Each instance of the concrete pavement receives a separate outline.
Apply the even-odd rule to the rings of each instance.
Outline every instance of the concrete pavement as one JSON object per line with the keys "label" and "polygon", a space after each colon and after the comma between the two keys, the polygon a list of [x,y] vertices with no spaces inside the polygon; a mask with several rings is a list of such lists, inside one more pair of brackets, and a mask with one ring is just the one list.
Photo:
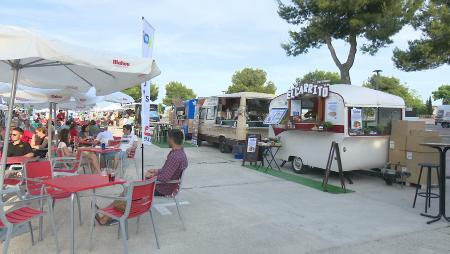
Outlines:
{"label": "concrete pavement", "polygon": [[[240,161],[233,160],[231,154],[222,154],[215,148],[208,146],[197,148],[186,148],[190,165],[186,174],[185,183],[179,199],[184,203],[182,210],[185,219],[187,230],[183,231],[171,200],[157,199],[154,215],[161,244],[160,251],[156,247],[149,218],[142,218],[139,235],[135,233],[135,222],[130,220],[130,253],[184,253],[188,254],[215,253],[297,253],[446,253],[450,252],[449,223],[440,222],[430,225],[426,224],[427,219],[418,214],[423,211],[424,202],[420,198],[415,209],[411,208],[414,191],[412,187],[386,186],[382,180],[362,174],[353,175],[354,184],[347,186],[356,191],[348,194],[329,194],[301,185],[283,180],[252,170],[240,166]],[[96,226],[94,231],[95,247],[92,253],[121,253],[122,249],[121,241],[117,240],[117,226],[105,227]],[[47,225],[44,241],[31,246],[28,234],[17,236],[11,241],[11,253],[54,253],[53,240]],[[68,224],[69,204],[67,200],[57,201],[55,209],[56,219],[63,253],[68,253]],[[89,224],[86,219],[90,216],[89,198],[82,198],[82,207],[85,224],[76,227],[77,253],[89,253],[87,246]],[[161,167],[169,150],[151,146],[145,149],[145,168]],[[127,168],[127,179],[137,178],[131,162]],[[121,187],[101,189],[100,193],[121,193]],[[312,173],[308,177],[320,179],[322,174]],[[437,202],[433,201],[432,213],[436,212]],[[332,178],[331,182],[337,183],[337,179]]]}

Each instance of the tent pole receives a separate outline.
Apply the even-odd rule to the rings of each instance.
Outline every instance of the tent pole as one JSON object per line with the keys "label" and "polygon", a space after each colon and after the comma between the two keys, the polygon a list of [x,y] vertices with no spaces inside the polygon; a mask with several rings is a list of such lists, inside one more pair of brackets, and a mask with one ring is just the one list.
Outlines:
{"label": "tent pole", "polygon": [[144,145],[142,142],[141,147],[141,180],[144,180]]}
{"label": "tent pole", "polygon": [[11,67],[12,67],[12,82],[10,100],[8,107],[8,113],[7,120],[5,128],[5,135],[4,139],[2,156],[1,160],[0,181],[0,188],[3,189],[4,179],[4,173],[6,169],[7,155],[8,149],[10,128],[11,124],[15,98],[17,87],[18,78],[20,66],[19,67],[20,60],[15,60]]}
{"label": "tent pole", "polygon": [[53,104],[51,101],[49,104],[49,118],[47,123],[48,143],[48,156],[49,160],[51,159],[52,137],[52,122],[51,124],[52,118]]}

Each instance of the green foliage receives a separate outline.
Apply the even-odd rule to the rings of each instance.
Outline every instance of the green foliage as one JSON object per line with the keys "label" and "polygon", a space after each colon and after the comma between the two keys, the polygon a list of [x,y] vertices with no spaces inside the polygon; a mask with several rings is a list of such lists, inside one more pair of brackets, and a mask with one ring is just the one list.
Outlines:
{"label": "green foliage", "polygon": [[163,100],[163,104],[167,106],[169,106],[173,105],[173,99],[179,99],[184,101],[184,100],[196,98],[196,94],[194,93],[192,89],[188,88],[180,82],[174,81],[172,81],[167,84],[166,85],[166,95],[164,99]]}
{"label": "green foliage", "polygon": [[315,71],[307,73],[302,77],[301,78],[297,78],[296,83],[304,84],[307,83],[315,83],[321,81],[328,80],[330,84],[337,84],[341,82],[340,78],[339,73],[335,72],[331,72],[319,70],[315,70]]}
{"label": "green foliage", "polygon": [[[293,0],[291,5],[284,4],[281,0],[278,0],[278,14],[289,24],[296,25],[299,29],[289,31],[291,42],[282,45],[288,55],[295,56],[306,53],[311,49],[327,45],[334,61],[341,73],[341,79],[343,83],[350,83],[350,78],[349,71],[353,65],[357,49],[357,38],[364,38],[365,42],[360,48],[364,53],[374,54],[381,48],[393,42],[391,38],[396,33],[401,30],[404,25],[408,23],[409,19],[418,7],[417,3],[422,1],[406,0],[342,0],[338,1],[334,0]],[[347,60],[343,63],[339,60],[332,44],[332,40],[343,40],[349,43],[350,47]]]}
{"label": "green foliage", "polygon": [[236,72],[232,77],[232,84],[228,88],[227,93],[248,92],[257,92],[262,93],[275,94],[276,90],[275,84],[271,81],[267,81],[267,74],[264,70],[258,69],[249,68],[245,68]]}
{"label": "green foliage", "polygon": [[[122,91],[124,93],[130,96],[136,101],[140,101],[142,97],[141,86],[141,84],[131,87],[126,89]],[[154,84],[150,84],[150,100],[152,101],[156,101],[158,97],[159,92],[159,88],[158,85]]]}
{"label": "green foliage", "polygon": [[401,50],[397,48],[394,51],[394,55],[393,59],[396,66],[398,68],[405,71],[415,71],[435,68],[445,64],[450,64],[450,2],[447,0],[428,0],[417,13],[412,20],[412,24],[415,29],[421,31],[422,37],[419,39],[408,42],[409,46],[408,50]]}
{"label": "green foliage", "polygon": [[161,116],[162,115],[165,113],[166,106],[165,108],[164,104],[160,103],[158,105],[158,112]]}
{"label": "green foliage", "polygon": [[442,105],[446,105],[450,104],[450,85],[444,84],[445,85],[441,85],[436,91],[432,92],[433,98],[435,100],[443,99]]}
{"label": "green foliage", "polygon": [[432,115],[433,113],[433,109],[431,95],[428,100],[426,102],[426,114],[428,115]]}
{"label": "green foliage", "polygon": [[420,97],[415,90],[409,88],[405,85],[400,83],[400,80],[394,77],[389,77],[375,74],[370,78],[369,78],[368,82],[364,83],[363,86],[366,87],[377,90],[392,94],[401,97],[405,101],[406,106],[420,109],[424,107],[424,105]]}

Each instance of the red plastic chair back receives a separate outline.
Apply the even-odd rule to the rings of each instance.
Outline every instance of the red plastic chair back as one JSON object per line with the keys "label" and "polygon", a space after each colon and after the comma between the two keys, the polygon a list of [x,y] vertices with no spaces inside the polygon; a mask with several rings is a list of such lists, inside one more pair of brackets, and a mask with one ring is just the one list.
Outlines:
{"label": "red plastic chair back", "polygon": [[25,130],[21,138],[22,143],[23,142],[30,143],[33,136],[33,133],[29,131]]}
{"label": "red plastic chair back", "polygon": [[113,136],[113,139],[116,141],[120,141],[121,139],[121,137],[119,136]]}
{"label": "red plastic chair back", "polygon": [[[40,195],[41,193],[41,189],[43,185],[40,181],[53,178],[52,177],[52,173],[51,162],[47,160],[43,161],[35,161],[26,163],[25,166],[26,185],[27,187],[28,193],[32,195]],[[30,179],[37,179],[37,181],[34,181]]]}
{"label": "red plastic chair back", "polygon": [[131,205],[129,217],[135,217],[139,215],[148,212],[150,209],[152,204],[156,183],[154,178],[152,181],[147,183],[140,181],[134,183],[138,185],[133,186],[131,198]]}
{"label": "red plastic chair back", "polygon": [[120,144],[120,140],[109,140],[108,142],[108,146],[113,147],[119,146]]}

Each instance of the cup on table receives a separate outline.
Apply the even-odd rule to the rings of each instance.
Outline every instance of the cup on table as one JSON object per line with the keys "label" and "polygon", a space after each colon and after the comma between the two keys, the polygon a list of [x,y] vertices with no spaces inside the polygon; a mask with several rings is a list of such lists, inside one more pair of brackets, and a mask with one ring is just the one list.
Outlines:
{"label": "cup on table", "polygon": [[115,180],[115,172],[111,170],[111,171],[108,172],[108,176],[109,182],[114,182]]}
{"label": "cup on table", "polygon": [[101,149],[104,150],[106,149],[106,144],[104,143],[101,144]]}

